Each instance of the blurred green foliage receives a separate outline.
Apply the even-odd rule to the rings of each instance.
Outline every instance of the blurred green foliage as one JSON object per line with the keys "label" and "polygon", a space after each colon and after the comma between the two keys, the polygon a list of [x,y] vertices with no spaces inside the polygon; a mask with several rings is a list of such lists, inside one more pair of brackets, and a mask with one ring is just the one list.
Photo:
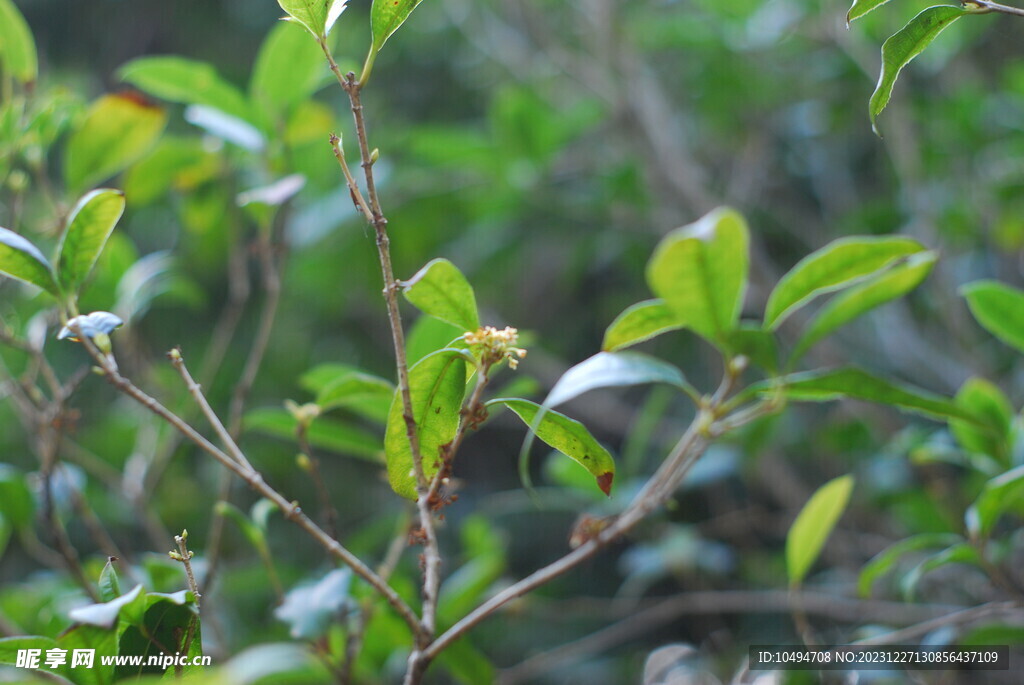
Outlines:
{"label": "blurred green foliage", "polygon": [[[875,136],[866,115],[882,42],[906,22],[899,12],[874,11],[847,32],[841,7],[801,0],[583,2],[431,0],[380,53],[364,98],[399,279],[409,279],[434,256],[451,260],[473,285],[483,324],[519,326],[530,352],[517,373],[498,377],[495,396],[543,396],[566,369],[600,351],[605,330],[624,309],[649,297],[644,268],[662,236],[726,203],[749,219],[751,272],[747,295],[729,321],[760,319],[775,284],[804,256],[846,235],[898,236],[917,256],[893,269],[884,294],[857,291],[883,306],[813,347],[800,344],[802,327],[825,334],[863,311],[838,299],[775,318],[779,346],[805,355],[795,370],[850,362],[870,367],[897,394],[908,383],[931,390],[947,414],[983,415],[990,425],[938,424],[859,402],[802,406],[751,424],[712,449],[680,489],[675,507],[635,531],[630,546],[616,546],[477,629],[444,656],[432,682],[489,682],[500,668],[511,682],[635,682],[651,649],[675,641],[698,646],[694,667],[729,677],[752,644],[799,641],[785,608],[681,612],[603,647],[548,663],[527,658],[625,617],[621,606],[689,591],[770,591],[787,586],[786,541],[790,525],[821,483],[852,473],[858,485],[833,536],[794,573],[810,591],[881,598],[937,606],[971,606],[1020,593],[1024,480],[1020,434],[1021,356],[980,327],[1019,349],[1024,167],[1024,80],[1018,27],[1002,16],[959,21],[907,68]],[[228,413],[272,288],[260,277],[267,255],[281,266],[281,306],[247,405],[241,444],[268,481],[312,511],[318,495],[298,454],[295,408],[316,401],[322,410],[305,435],[335,505],[343,542],[363,558],[380,561],[391,537],[407,523],[379,465],[394,373],[373,235],[354,208],[327,139],[335,131],[354,160],[347,105],[314,42],[267,0],[149,2],[18,0],[40,54],[41,74],[31,89],[31,61],[6,62],[0,73],[0,223],[54,255],[68,214],[83,191],[101,183],[124,190],[128,206],[78,301],[80,311],[112,311],[128,324],[114,339],[124,371],[173,409],[188,407],[186,392],[162,356],[177,345],[198,366],[213,407]],[[566,406],[619,458],[613,500],[602,499],[586,471],[535,448],[532,496],[521,488],[516,462],[523,430],[508,411],[467,443],[454,475],[464,485],[447,515],[441,623],[449,626],[496,588],[565,553],[578,514],[620,512],[694,415],[689,403],[660,387],[599,390]],[[100,579],[108,551],[92,525],[101,520],[134,573],[150,595],[184,589],[180,565],[166,558],[173,530],[190,529],[201,576],[218,488],[218,468],[153,417],[92,376],[84,378],[61,417],[60,465],[51,469],[52,506],[89,579]],[[319,682],[332,676],[311,654],[338,652],[346,626],[373,601],[368,589],[331,569],[318,548],[240,487],[234,494],[218,581],[205,592],[203,642],[229,682]],[[56,561],[47,526],[34,428],[19,423],[15,381],[37,372],[31,353],[4,346],[0,358],[0,633],[56,636],[68,626],[68,610],[89,601]],[[52,301],[7,279],[0,284],[1,332],[32,342],[65,379],[88,364],[79,346],[56,344]],[[701,392],[713,392],[722,364],[712,345],[679,328],[673,303],[605,347],[643,331],[669,331],[639,348],[677,365]],[[361,682],[395,682],[403,671],[409,628],[382,606],[373,614],[356,674]],[[343,72],[360,70],[370,40],[369,3],[354,0],[328,36]],[[448,344],[463,330],[406,308],[411,363]],[[726,340],[691,326],[773,372],[778,354],[757,329]],[[824,612],[810,620],[825,642],[855,639],[863,622]],[[862,378],[806,377],[805,394],[864,396]],[[404,556],[392,583],[409,602],[418,597],[415,553]],[[331,587],[337,603],[317,607],[308,594]],[[935,408],[888,396],[897,406],[936,415]],[[720,260],[741,263],[746,246],[736,242]]]}

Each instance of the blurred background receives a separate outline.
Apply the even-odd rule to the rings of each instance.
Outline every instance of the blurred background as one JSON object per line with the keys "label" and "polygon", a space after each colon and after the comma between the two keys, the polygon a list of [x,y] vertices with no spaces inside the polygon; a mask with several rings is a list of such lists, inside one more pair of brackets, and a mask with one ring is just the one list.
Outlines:
{"label": "blurred background", "polygon": [[[1007,17],[973,17],[952,27],[903,74],[876,137],[867,117],[882,41],[926,4],[914,1],[877,10],[847,31],[844,5],[806,0],[579,0],[428,0],[382,51],[364,99],[398,277],[407,278],[437,255],[453,260],[474,284],[485,324],[518,326],[530,351],[518,370],[498,379],[540,398],[565,369],[599,351],[604,329],[626,306],[650,297],[642,273],[659,237],[722,204],[738,208],[752,224],[752,281],[744,316],[759,320],[771,285],[801,257],[843,235],[911,235],[942,255],[921,289],[850,326],[808,354],[807,367],[851,362],[949,396],[972,374],[991,378],[1019,405],[1022,368],[1012,353],[974,325],[956,288],[989,276],[1020,287],[1024,226],[1024,67],[1018,23]],[[859,480],[853,503],[808,584],[815,591],[848,597],[861,565],[889,543],[915,532],[962,532],[962,514],[983,480],[949,454],[955,449],[942,427],[871,405],[844,403],[791,409],[711,448],[668,512],[643,525],[630,539],[475,630],[470,641],[509,683],[639,683],[650,652],[665,645],[692,644],[687,663],[725,679],[738,668],[749,644],[797,642],[785,600],[784,539],[796,512],[825,480],[852,471]],[[235,194],[298,171],[307,184],[274,223],[283,282],[274,328],[247,404],[251,417],[242,443],[251,459],[286,496],[313,504],[317,495],[294,461],[298,448],[281,422],[283,401],[312,402],[316,383],[303,375],[322,364],[342,362],[391,379],[393,363],[373,234],[355,213],[326,140],[332,130],[354,139],[344,92],[326,86],[287,122],[288,150],[266,158],[209,139],[171,103],[165,143],[198,150],[195,165],[171,170],[143,160],[113,183],[127,191],[128,209],[87,293],[83,310],[128,307],[133,318],[115,339],[126,372],[172,407],[185,396],[162,357],[175,344],[199,365],[232,304],[231,258],[257,234],[256,222],[236,209]],[[481,595],[561,555],[579,512],[614,513],[661,460],[692,416],[691,404],[662,387],[593,392],[566,407],[621,459],[615,495],[606,502],[569,463],[535,447],[531,465],[538,498],[523,491],[516,468],[523,427],[504,415],[468,441],[454,473],[463,486],[443,530],[454,619]],[[118,69],[137,57],[174,54],[212,63],[224,79],[245,90],[262,42],[281,14],[276,2],[249,0],[17,0],[39,44],[42,89],[62,92],[69,122],[96,96],[126,88]],[[172,547],[164,532],[188,528],[199,549],[208,542],[219,477],[216,467],[102,382],[89,377],[70,401],[78,412],[63,449],[62,481],[139,562]],[[381,557],[401,507],[374,463],[379,424],[342,410],[329,418],[351,432],[321,438],[316,446],[345,543],[372,559]],[[228,521],[219,581],[208,592],[216,626],[203,635],[221,659],[261,642],[287,639],[288,625],[273,618],[274,588],[258,556]],[[993,587],[971,567],[949,566],[921,580],[914,605],[899,613],[900,587],[879,585],[871,602],[823,601],[807,610],[824,643],[852,639],[860,626],[927,617],[935,607],[977,604],[993,597]],[[0,609],[13,625],[32,633],[58,626],[76,591],[20,538],[0,560]],[[237,309],[240,323],[206,385],[215,407],[226,410],[257,331],[265,289],[244,249],[250,295]],[[677,364],[701,390],[712,391],[721,371],[718,355],[692,334],[676,331],[640,347]],[[277,571],[286,589],[327,566],[318,550],[277,517],[267,525]],[[334,32],[340,66],[357,71],[369,42],[367,0],[353,0]],[[0,459],[24,474],[39,469],[11,402],[0,401]],[[71,540],[90,569],[106,557],[71,494],[59,500]],[[0,283],[0,311],[11,326],[24,328],[45,305]],[[362,668],[369,682],[390,682],[402,664],[381,637]],[[123,277],[143,256],[161,277],[136,304]],[[30,197],[19,213],[26,230],[53,238],[47,203]],[[66,375],[86,363],[80,348],[49,343],[48,357]],[[404,312],[422,350],[451,332]],[[780,329],[782,344],[794,342],[805,314]],[[398,582],[415,577],[415,551],[404,556]],[[16,352],[2,351],[13,374],[29,363]],[[244,511],[255,499],[239,486],[231,498]],[[0,225],[14,212],[8,193],[0,204]],[[470,678],[439,669],[435,682]]]}

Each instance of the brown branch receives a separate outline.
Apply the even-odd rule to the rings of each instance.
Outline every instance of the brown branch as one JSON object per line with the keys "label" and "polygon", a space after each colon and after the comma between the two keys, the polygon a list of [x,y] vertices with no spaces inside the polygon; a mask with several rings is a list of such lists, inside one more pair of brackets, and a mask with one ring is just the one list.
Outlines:
{"label": "brown branch", "polygon": [[705,419],[701,412],[694,420],[665,461],[625,510],[605,528],[568,554],[506,588],[473,610],[430,644],[425,651],[425,659],[431,660],[467,631],[511,601],[518,598],[566,573],[592,557],[609,544],[626,533],[667,500],[690,467],[706,449],[709,440],[697,428]]}
{"label": "brown branch", "polygon": [[343,76],[325,42],[321,40],[320,45],[338,82],[348,95],[356,131],[366,191],[366,200],[359,202],[359,189],[345,163],[336,139],[332,137],[332,145],[346,175],[346,180],[354,200],[361,209],[374,230],[384,284],[384,293],[394,350],[399,392],[413,464],[417,493],[417,505],[424,542],[423,606],[421,628],[417,633],[417,647],[410,656],[406,682],[413,683],[418,681],[429,660],[424,658],[423,649],[435,633],[441,559],[435,524],[429,497],[431,485],[425,474],[411,396],[403,326],[397,300],[399,285],[394,275],[390,251],[390,240],[387,230],[388,221],[382,212],[373,170],[376,159],[370,149],[361,97],[361,85],[352,71]]}
{"label": "brown branch", "polygon": [[[187,439],[209,454],[222,465],[240,477],[255,491],[275,504],[285,518],[298,526],[333,556],[348,566],[361,578],[382,595],[416,634],[420,634],[421,629],[418,619],[412,610],[388,583],[348,550],[325,532],[302,511],[297,502],[290,502],[276,490],[265,482],[259,472],[244,465],[247,461],[242,454],[242,460],[236,459],[240,451],[233,441],[225,447],[236,454],[231,456],[214,445],[191,426],[120,374],[112,357],[103,354],[87,336],[81,336],[81,342],[100,367],[108,381],[118,390],[161,418],[183,434]],[[184,369],[184,360],[179,358],[178,362]],[[224,431],[222,424],[219,430]]]}
{"label": "brown branch", "polygon": [[1024,9],[1012,6],[1005,5],[987,0],[963,0],[962,5],[973,13],[982,14],[992,12],[1024,17]]}
{"label": "brown branch", "polygon": [[197,611],[200,611],[200,603],[201,595],[198,588],[192,568],[191,561],[193,554],[187,547],[187,541],[188,535],[187,530],[183,530],[182,534],[174,537],[175,542],[178,548],[178,556],[174,556],[172,552],[172,557],[181,562],[185,569],[188,584],[189,588],[193,595]]}

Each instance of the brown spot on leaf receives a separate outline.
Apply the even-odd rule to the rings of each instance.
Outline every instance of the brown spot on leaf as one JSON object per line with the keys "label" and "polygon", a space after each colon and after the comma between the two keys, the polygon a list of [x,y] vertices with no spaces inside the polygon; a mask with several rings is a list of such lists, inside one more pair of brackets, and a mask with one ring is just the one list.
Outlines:
{"label": "brown spot on leaf", "polygon": [[599,488],[608,496],[610,496],[610,492],[615,473],[610,472],[606,472],[596,477],[596,480]]}
{"label": "brown spot on leaf", "polygon": [[129,89],[118,92],[113,96],[129,102],[138,106],[159,111],[163,109],[154,102],[150,100],[138,91]]}

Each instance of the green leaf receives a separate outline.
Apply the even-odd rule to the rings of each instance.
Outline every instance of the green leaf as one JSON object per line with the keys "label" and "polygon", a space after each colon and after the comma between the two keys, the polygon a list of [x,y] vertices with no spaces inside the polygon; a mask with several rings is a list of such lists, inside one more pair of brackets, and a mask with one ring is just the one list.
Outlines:
{"label": "green leaf", "polygon": [[408,362],[410,366],[414,364],[431,353],[446,347],[451,347],[454,340],[463,335],[466,331],[459,327],[431,316],[424,315],[417,318],[411,327],[407,339],[406,349]]}
{"label": "green leaf", "polygon": [[928,417],[946,419],[951,417],[977,423],[979,419],[950,400],[917,388],[891,383],[854,367],[834,370],[822,370],[791,374],[777,379],[778,386],[768,380],[750,386],[749,391],[768,396],[776,391],[791,400],[799,401],[824,402],[846,397],[885,404]]}
{"label": "green leaf", "polygon": [[319,394],[329,385],[351,374],[362,372],[359,368],[349,364],[330,362],[317,365],[303,374],[299,380],[300,386],[312,393]]}
{"label": "green leaf", "polygon": [[1018,466],[988,481],[975,501],[968,509],[965,515],[966,526],[972,538],[979,539],[988,537],[999,518],[1011,508],[1019,505],[1024,494],[1024,466]]}
{"label": "green leaf", "polygon": [[686,390],[689,386],[682,373],[677,367],[651,356],[636,352],[601,352],[565,371],[542,404],[546,407],[553,407],[564,403],[584,393],[597,388],[653,383],[663,383]]}
{"label": "green leaf", "polygon": [[310,41],[303,30],[292,22],[280,22],[270,33],[264,41],[257,56],[250,83],[250,98],[272,121],[283,115],[285,111],[309,97],[326,85],[332,77],[323,53],[315,42]]}
{"label": "green leaf", "polygon": [[317,39],[325,38],[333,23],[344,9],[347,0],[278,0],[278,4],[293,20],[303,26]]}
{"label": "green leaf", "polygon": [[877,8],[889,2],[889,0],[855,0],[848,11],[846,19],[847,27],[853,21],[867,14]]}
{"label": "green leaf", "polygon": [[318,393],[316,401],[322,411],[329,411],[336,408],[346,408],[382,422],[386,420],[394,390],[394,384],[384,379],[360,372],[351,372],[329,383]]}
{"label": "green leaf", "polygon": [[70,214],[59,250],[58,265],[58,276],[64,291],[75,294],[88,276],[125,208],[125,196],[120,190],[100,189],[92,191],[81,198]]}
{"label": "green leaf", "polygon": [[923,51],[938,35],[945,27],[971,11],[959,6],[941,5],[928,8],[921,12],[899,31],[886,40],[882,47],[882,66],[878,82],[869,102],[869,112],[873,130],[877,133],[876,119],[889,102],[894,85],[902,68]]}
{"label": "green leaf", "polygon": [[13,532],[13,528],[6,517],[0,511],[0,559],[2,559],[5,552],[11,536]]}
{"label": "green leaf", "polygon": [[35,503],[31,492],[26,483],[25,475],[13,467],[7,464],[0,463],[0,511],[15,529],[22,529],[28,526],[32,525],[35,513]]}
{"label": "green leaf", "polygon": [[155,202],[171,189],[184,193],[195,190],[203,184],[214,179],[222,173],[224,167],[219,154],[208,149],[201,138],[166,135],[149,154],[128,169],[123,178],[124,193],[131,198],[133,209]]}
{"label": "green leaf", "polygon": [[54,278],[50,264],[39,250],[30,241],[8,229],[0,227],[0,274],[14,278],[39,287],[56,296],[59,296],[59,289]]}
{"label": "green leaf", "polygon": [[23,83],[34,82],[38,75],[38,62],[35,43],[30,28],[21,13],[11,0],[0,0],[0,68]]}
{"label": "green leaf", "polygon": [[[506,568],[506,554],[501,532],[493,528],[487,519],[479,515],[471,514],[461,522],[460,533],[464,563],[446,577],[440,589],[438,606],[440,622],[453,624],[484,600],[488,591],[500,578]],[[576,470],[567,460],[560,460]]]}
{"label": "green leaf", "polygon": [[888,572],[899,560],[903,556],[909,553],[925,549],[949,546],[963,539],[959,536],[951,533],[925,533],[901,540],[891,545],[873,557],[862,569],[858,579],[858,594],[865,598],[870,597],[872,588],[876,580]]}
{"label": "green leaf", "polygon": [[82,191],[87,187],[115,175],[140,159],[156,143],[166,124],[166,114],[162,109],[131,95],[120,94],[102,96],[91,105],[81,125],[71,136],[67,144],[64,162],[64,178],[73,191]]}
{"label": "green leaf", "polygon": [[420,4],[421,0],[373,0],[371,12],[371,20],[372,42],[371,52],[375,53],[379,51],[390,37],[406,20],[412,11]]}
{"label": "green leaf", "polygon": [[791,357],[791,363],[798,359],[815,344],[839,328],[867,312],[883,304],[901,297],[917,287],[930,273],[938,257],[932,250],[911,255],[905,262],[895,265],[867,282],[852,288],[832,300],[816,314],[797,344]]}
{"label": "green leaf", "polygon": [[100,597],[104,602],[108,602],[121,596],[121,592],[119,582],[118,575],[113,565],[113,558],[109,558],[103,568],[100,575],[98,584]]}
{"label": "green leaf", "polygon": [[647,266],[647,281],[654,294],[663,300],[681,323],[711,341],[719,341],[736,326],[742,305],[747,282],[749,233],[745,220],[734,209],[716,209],[695,223],[672,231],[659,244]]}
{"label": "green leaf", "polygon": [[989,455],[1005,465],[1008,461],[1011,433],[1014,411],[1009,401],[997,386],[984,379],[975,377],[969,379],[962,385],[955,398],[956,404],[980,419],[985,425],[980,427],[972,423],[950,419],[949,426],[958,443],[965,451]]}
{"label": "green leaf", "polygon": [[252,547],[262,555],[266,554],[269,549],[265,531],[236,506],[226,501],[218,501],[215,509],[219,515],[231,520],[237,525]]}
{"label": "green leaf", "polygon": [[786,554],[787,568],[791,586],[799,586],[818,557],[823,546],[845,509],[854,485],[854,478],[849,474],[828,482],[816,491],[798,515],[788,533],[786,544]]}
{"label": "green leaf", "polygon": [[250,107],[244,95],[233,85],[223,80],[214,67],[210,63],[174,56],[158,56],[135,59],[123,66],[119,71],[120,78],[152,96],[175,103],[205,105],[242,120],[251,120]]}
{"label": "green leaf", "polygon": [[[446,348],[425,357],[409,369],[409,385],[413,414],[416,424],[424,474],[429,481],[439,469],[442,449],[455,437],[460,420],[460,411],[465,391],[467,362],[473,363],[466,351]],[[414,500],[418,494],[412,454],[403,413],[404,409],[400,391],[396,389],[388,416],[384,442],[389,483],[397,494]]]}
{"label": "green leaf", "polygon": [[13,665],[17,664],[17,658],[19,650],[41,650],[40,658],[41,664],[45,658],[46,650],[56,647],[56,643],[52,638],[41,636],[19,636],[13,637],[0,638],[0,664]]}
{"label": "green leaf", "polygon": [[103,603],[93,604],[71,610],[69,614],[70,618],[78,623],[110,629],[115,626],[122,609],[136,600],[142,592],[142,584],[135,586],[131,591],[112,600]]}
{"label": "green leaf", "polygon": [[999,623],[993,623],[972,629],[958,637],[957,644],[964,646],[1009,645],[1017,645],[1024,644],[1024,626],[1010,625]]}
{"label": "green leaf", "polygon": [[853,237],[838,239],[806,257],[797,264],[777,283],[767,301],[764,324],[767,329],[774,330],[792,313],[819,295],[842,289],[876,273],[898,259],[925,250],[921,244],[911,239],[896,237]]}
{"label": "green leaf", "polygon": [[115,666],[103,664],[103,657],[115,657],[119,655],[117,630],[85,624],[81,624],[72,627],[59,636],[56,647],[66,650],[69,656],[76,650],[95,650],[94,664],[92,668],[70,668],[71,659],[57,671],[76,685],[111,685],[115,679]]}
{"label": "green leaf", "polygon": [[[320,417],[309,427],[307,435],[311,446],[339,453],[377,461],[381,459],[381,443],[379,437],[362,429],[337,421]],[[244,423],[245,429],[292,441],[296,439],[297,420],[285,409],[268,409],[253,410],[246,415]]]}
{"label": "green leaf", "polygon": [[1003,342],[1024,354],[1024,291],[990,280],[970,282],[959,290],[966,299],[970,310],[979,324]]}
{"label": "green leaf", "polygon": [[648,340],[662,333],[683,328],[685,325],[661,299],[652,299],[632,305],[622,312],[607,328],[602,345],[604,351],[616,351]]}
{"label": "green leaf", "polygon": [[[598,486],[606,495],[610,495],[615,472],[615,465],[612,455],[598,443],[583,424],[560,413],[527,400],[512,398],[499,398],[487,402],[486,406],[504,405],[517,414],[536,434],[545,443],[574,460],[586,469],[595,479]],[[536,421],[538,412],[543,412],[539,422]]]}
{"label": "green leaf", "polygon": [[460,639],[438,656],[438,665],[449,673],[453,680],[461,685],[491,685],[497,681],[495,668],[488,658],[486,654],[466,639]]}
{"label": "green leaf", "polygon": [[[121,654],[141,656],[144,664],[152,657],[161,657],[168,652],[194,657],[202,655],[200,622],[192,593],[187,591],[174,593],[149,593],[143,596],[144,604],[140,618],[122,633],[119,643],[119,650]],[[136,679],[144,675],[163,675],[163,679],[176,681],[191,671],[199,671],[199,667],[190,666],[164,668],[157,664],[149,665],[121,664],[116,669],[116,680]]]}
{"label": "green leaf", "polygon": [[346,568],[332,570],[318,581],[297,586],[286,594],[283,603],[274,610],[274,616],[290,626],[289,635],[295,640],[316,640],[325,634],[340,613],[350,602],[349,592],[352,576],[351,571]]}
{"label": "green leaf", "polygon": [[966,542],[958,542],[944,550],[924,560],[904,576],[900,584],[904,600],[909,602],[913,600],[917,585],[923,576],[929,572],[943,566],[953,563],[963,563],[978,566],[982,565],[982,560],[977,549],[972,545]]}
{"label": "green leaf", "polygon": [[431,261],[409,280],[404,282],[403,292],[407,300],[425,313],[459,327],[465,332],[476,331],[480,326],[479,318],[474,291],[464,275],[448,260],[441,258]]}

